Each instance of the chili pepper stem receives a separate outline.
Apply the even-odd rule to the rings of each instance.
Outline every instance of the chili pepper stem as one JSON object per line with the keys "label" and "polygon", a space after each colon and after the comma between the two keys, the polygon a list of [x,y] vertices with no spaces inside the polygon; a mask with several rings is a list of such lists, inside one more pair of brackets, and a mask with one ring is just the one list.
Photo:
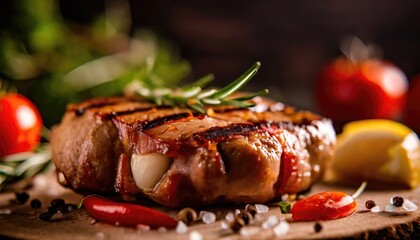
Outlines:
{"label": "chili pepper stem", "polygon": [[353,199],[355,199],[361,195],[365,189],[367,185],[367,181],[364,181],[360,186],[354,193],[352,196]]}
{"label": "chili pepper stem", "polygon": [[105,199],[104,197],[96,194],[91,194],[86,196],[79,202],[78,206],[77,204],[77,209],[81,209],[83,206],[83,204],[84,200],[88,198],[93,196],[100,197]]}

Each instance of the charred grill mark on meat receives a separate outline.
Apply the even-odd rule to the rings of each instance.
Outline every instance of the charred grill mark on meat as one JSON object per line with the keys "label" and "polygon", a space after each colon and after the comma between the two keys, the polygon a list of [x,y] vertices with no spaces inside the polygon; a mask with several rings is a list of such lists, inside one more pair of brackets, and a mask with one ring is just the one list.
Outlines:
{"label": "charred grill mark on meat", "polygon": [[108,113],[102,114],[101,115],[103,118],[108,119],[110,120],[121,116],[128,115],[136,113],[149,111],[155,109],[168,109],[171,107],[167,106],[151,106],[149,107],[139,107],[127,110],[117,111],[113,111]]}
{"label": "charred grill mark on meat", "polygon": [[69,108],[70,111],[74,111],[77,117],[78,116],[79,117],[83,115],[87,110],[92,109],[99,109],[103,107],[115,105],[124,102],[136,101],[133,99],[126,98],[120,97],[116,97],[114,98],[98,98],[87,101],[80,104],[71,105]]}
{"label": "charred grill mark on meat", "polygon": [[217,142],[225,140],[237,135],[246,136],[260,129],[257,126],[253,124],[243,123],[239,123],[241,124],[233,124],[223,127],[213,127],[207,130],[196,133],[194,133],[192,137],[194,140],[202,142],[207,141],[215,141]]}
{"label": "charred grill mark on meat", "polygon": [[193,114],[190,112],[187,112],[183,113],[175,114],[158,118],[153,120],[149,122],[144,122],[138,127],[139,131],[146,130],[162,125],[169,123],[175,122],[179,120],[185,119],[193,117]]}
{"label": "charred grill mark on meat", "polygon": [[129,109],[131,110],[119,111],[115,111],[103,114],[102,117],[106,119],[113,119],[119,116],[127,115],[139,112],[148,111],[155,108],[156,107],[138,107],[140,108]]}
{"label": "charred grill mark on meat", "polygon": [[77,116],[81,116],[89,109],[94,108],[98,108],[111,105],[118,104],[114,102],[115,103],[109,103],[103,102],[101,103],[94,103],[88,106],[80,108],[74,109],[74,111]]}

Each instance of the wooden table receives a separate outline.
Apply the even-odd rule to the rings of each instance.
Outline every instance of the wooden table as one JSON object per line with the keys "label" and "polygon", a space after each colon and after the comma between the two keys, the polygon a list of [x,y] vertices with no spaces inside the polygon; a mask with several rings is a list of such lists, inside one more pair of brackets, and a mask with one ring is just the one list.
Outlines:
{"label": "wooden table", "polygon": [[[69,203],[79,203],[82,196],[60,186],[51,172],[36,177],[33,182],[33,187],[25,191],[30,195],[30,199],[24,206],[9,202],[15,198],[14,192],[5,192],[0,194],[0,238],[5,237],[24,239],[58,239],[62,240],[69,239],[73,240],[80,239],[189,239],[191,232],[197,232],[205,239],[276,239],[272,229],[262,229],[261,225],[269,216],[273,215],[291,220],[288,214],[282,215],[277,206],[271,206],[268,213],[260,214],[258,219],[251,230],[256,231],[255,235],[242,236],[222,229],[221,224],[227,212],[236,210],[240,206],[219,206],[205,209],[217,213],[218,220],[211,224],[198,223],[189,227],[187,233],[179,234],[172,230],[162,231],[126,228],[109,225],[97,222],[82,209],[64,215],[64,218],[51,222],[45,222],[36,217],[39,213],[29,207],[30,200],[36,198],[41,199],[44,212],[53,198],[62,198]],[[357,199],[358,205],[357,211],[350,216],[342,219],[321,222],[322,229],[318,234],[314,230],[314,222],[296,222],[290,221],[290,231],[280,239],[339,239],[343,238],[368,239],[384,238],[389,239],[400,239],[405,238],[420,239],[420,210],[410,213],[402,211],[393,214],[384,212],[374,213],[367,211],[364,205],[365,201],[371,199],[380,205],[382,210],[390,198],[397,195],[411,199],[417,203],[420,199],[420,188],[413,190],[373,191],[367,190]],[[354,189],[349,189],[319,184],[313,187],[311,193],[329,190],[337,190],[352,193]],[[154,207],[166,212],[171,215],[176,216],[178,210],[168,209],[155,205]]]}

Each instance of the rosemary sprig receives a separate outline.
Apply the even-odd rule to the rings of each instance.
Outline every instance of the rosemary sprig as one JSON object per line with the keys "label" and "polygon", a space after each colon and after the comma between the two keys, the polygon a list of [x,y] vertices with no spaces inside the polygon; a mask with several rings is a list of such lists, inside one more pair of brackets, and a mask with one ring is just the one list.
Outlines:
{"label": "rosemary sprig", "polygon": [[253,93],[248,95],[235,98],[228,98],[234,93],[243,87],[247,83],[248,83],[257,72],[261,64],[260,62],[256,62],[255,64],[239,77],[231,83],[220,89],[216,89],[212,88],[208,89],[204,89],[214,78],[212,74],[207,75],[193,83],[177,89],[163,88],[157,88],[151,89],[143,86],[137,89],[136,93],[154,102],[158,105],[178,106],[183,107],[188,107],[200,113],[205,113],[205,106],[212,106],[229,105],[244,108],[254,107],[255,103],[249,101],[254,97],[264,95],[268,93],[267,88],[256,93]]}
{"label": "rosemary sprig", "polygon": [[35,175],[48,167],[51,163],[51,153],[50,148],[48,143],[44,143],[39,146],[36,151],[32,152],[26,152],[15,154],[0,158],[0,191],[5,187],[7,183],[20,179],[26,179],[31,177]]}

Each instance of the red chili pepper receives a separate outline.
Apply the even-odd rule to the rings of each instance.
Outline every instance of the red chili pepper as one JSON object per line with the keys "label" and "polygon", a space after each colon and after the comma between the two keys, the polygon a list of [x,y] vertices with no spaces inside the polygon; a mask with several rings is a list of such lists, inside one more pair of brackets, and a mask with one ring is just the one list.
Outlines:
{"label": "red chili pepper", "polygon": [[90,215],[100,221],[111,224],[131,227],[135,227],[139,225],[147,225],[153,228],[163,227],[172,228],[176,227],[177,221],[173,218],[159,211],[153,209],[138,205],[127,203],[114,202],[104,198],[96,196],[88,196],[83,201],[83,205]]}
{"label": "red chili pepper", "polygon": [[292,219],[296,221],[310,221],[331,220],[345,217],[350,215],[356,210],[357,206],[355,199],[351,196],[345,193],[341,192],[322,192],[317,194],[316,194],[298,201],[293,205],[291,209]]}

